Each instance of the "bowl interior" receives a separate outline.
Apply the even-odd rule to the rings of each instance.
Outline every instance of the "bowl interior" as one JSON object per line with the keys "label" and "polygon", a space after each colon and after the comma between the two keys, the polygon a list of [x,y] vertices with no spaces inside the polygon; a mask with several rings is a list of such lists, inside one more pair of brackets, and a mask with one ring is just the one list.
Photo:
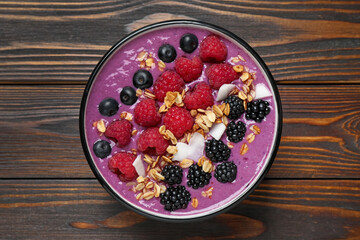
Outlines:
{"label": "bowl interior", "polygon": [[[151,25],[136,31],[126,37],[113,46],[104,56],[94,70],[84,92],[80,113],[80,126],[81,138],[85,155],[92,170],[100,182],[110,194],[130,208],[144,215],[161,219],[174,220],[197,219],[216,214],[227,209],[243,199],[250,194],[263,178],[270,167],[277,151],[279,143],[282,125],[282,116],[280,100],[276,85],[266,65],[251,47],[235,35],[219,27],[197,21],[169,21]],[[119,113],[111,117],[105,117],[100,115],[97,108],[103,98],[112,97],[120,102],[119,93],[124,86],[132,86],[132,75],[139,68],[136,62],[136,56],[145,49],[153,53],[156,61],[158,61],[156,54],[158,47],[165,42],[176,46],[181,36],[187,32],[196,33],[200,43],[203,38],[210,34],[219,35],[228,46],[229,52],[227,61],[231,62],[230,58],[239,55],[245,60],[243,64],[256,73],[256,83],[263,84],[271,91],[272,95],[268,100],[272,109],[266,120],[259,124],[262,134],[258,135],[253,143],[249,144],[249,152],[243,156],[239,154],[242,143],[236,145],[232,150],[233,160],[238,162],[238,178],[234,183],[221,186],[213,176],[211,185],[215,188],[211,199],[202,197],[192,192],[192,196],[196,195],[199,200],[199,208],[193,209],[189,203],[187,211],[166,212],[162,210],[158,200],[139,202],[129,190],[129,186],[119,180],[116,174],[111,173],[107,166],[109,158],[101,159],[95,156],[92,147],[97,140],[106,138],[99,135],[93,125],[94,121],[103,119],[109,123],[117,118],[122,111],[132,112],[134,106],[121,105]],[[151,71],[155,80],[162,72],[156,67]],[[177,47],[178,55],[191,56],[198,54],[198,49],[192,54],[181,53],[181,49]],[[128,147],[123,150],[129,150],[136,147],[135,137]],[[112,142],[112,155],[121,150]],[[207,80],[203,73],[199,81]],[[134,127],[140,130],[144,129],[134,123]],[[166,68],[173,68],[173,63],[169,63]],[[248,128],[255,122],[247,122]],[[196,81],[188,86],[196,85]],[[199,194],[208,188],[205,187]]]}

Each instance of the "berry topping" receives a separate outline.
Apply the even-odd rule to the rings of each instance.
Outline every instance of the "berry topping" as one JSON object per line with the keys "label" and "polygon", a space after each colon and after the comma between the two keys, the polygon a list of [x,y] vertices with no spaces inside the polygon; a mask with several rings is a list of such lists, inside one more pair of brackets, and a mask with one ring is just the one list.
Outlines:
{"label": "berry topping", "polygon": [[223,84],[219,89],[217,94],[216,101],[221,101],[227,98],[232,91],[236,88],[236,85],[234,84]]}
{"label": "berry topping", "polygon": [[211,128],[209,132],[209,136],[210,134],[214,139],[219,140],[222,136],[226,129],[226,125],[223,123],[215,123]]}
{"label": "berry topping", "polygon": [[96,156],[100,158],[104,158],[111,154],[111,148],[110,143],[104,140],[100,140],[96,142],[95,142],[93,146],[93,150]]}
{"label": "berry topping", "polygon": [[232,162],[225,162],[218,165],[215,170],[214,176],[219,182],[223,183],[232,182],[236,179],[237,171],[237,166]]}
{"label": "berry topping", "polygon": [[101,115],[106,116],[112,116],[116,114],[119,108],[118,102],[115,99],[111,98],[107,98],[103,100],[102,100],[100,104],[99,105],[99,111]]}
{"label": "berry topping", "polygon": [[250,120],[254,120],[259,123],[265,118],[265,116],[269,114],[271,110],[267,101],[263,101],[262,99],[251,102],[249,102],[247,106],[246,114],[245,116],[247,120],[252,119]]}
{"label": "berry topping", "polygon": [[161,173],[161,175],[163,175],[165,179],[163,181],[169,184],[170,185],[179,184],[182,182],[183,172],[182,168],[176,165],[169,165],[165,166]]}
{"label": "berry topping", "polygon": [[231,151],[226,144],[224,144],[221,140],[211,139],[206,142],[205,147],[206,156],[212,161],[215,162],[222,162],[228,160],[230,156],[231,152]]}
{"label": "berry topping", "polygon": [[231,121],[228,125],[226,129],[226,133],[228,137],[229,141],[236,143],[242,141],[246,131],[246,126],[243,122],[239,121],[236,123],[233,121]]}
{"label": "berry topping", "polygon": [[142,126],[147,127],[151,127],[155,126],[161,122],[161,115],[158,111],[158,107],[156,102],[154,101],[156,100],[146,98],[138,103],[135,108],[134,111],[134,119],[136,123]]}
{"label": "berry topping", "polygon": [[133,76],[133,85],[137,88],[144,89],[149,88],[152,86],[153,82],[153,78],[152,74],[148,71],[143,69],[139,69],[141,70],[136,71],[134,75]]}
{"label": "berry topping", "polygon": [[168,44],[164,44],[159,48],[158,53],[158,55],[160,59],[164,62],[169,63],[175,60],[175,59],[177,55],[175,48],[172,45]]}
{"label": "berry topping", "polygon": [[230,108],[230,112],[228,116],[229,119],[238,119],[245,111],[243,104],[243,100],[242,100],[238,97],[236,95],[232,95],[227,98],[226,98],[224,102],[229,104]]}
{"label": "berry topping", "polygon": [[210,106],[214,105],[214,100],[213,98],[212,91],[209,85],[204,82],[200,82],[190,91],[187,92],[184,101],[184,103],[187,109],[191,110],[195,109],[205,109]]}
{"label": "berry topping", "polygon": [[178,107],[174,106],[167,111],[164,117],[164,124],[168,130],[169,130],[173,133],[176,138],[179,138],[183,136],[185,132],[191,129],[193,125],[194,121],[190,114],[190,112],[183,108]]}
{"label": "berry topping", "polygon": [[214,35],[210,35],[205,38],[200,44],[200,58],[205,62],[220,62],[225,61],[225,60],[227,56],[227,48],[225,44],[216,36]]}
{"label": "berry topping", "polygon": [[194,34],[188,33],[183,35],[180,40],[180,47],[184,52],[188,53],[192,53],[198,46],[198,39]]}
{"label": "berry topping", "polygon": [[122,152],[120,152],[111,157],[111,158],[108,163],[109,168],[112,172],[117,173],[121,181],[130,181],[135,179],[139,176],[138,175],[135,168],[132,164],[136,158],[136,156],[130,153]]}
{"label": "berry topping", "polygon": [[105,132],[104,135],[108,138],[112,140],[117,143],[117,146],[122,147],[124,147],[130,143],[131,137],[132,124],[127,120],[123,119],[119,120],[117,120],[113,122],[107,127]]}
{"label": "berry topping", "polygon": [[207,173],[202,170],[202,167],[201,167],[196,164],[194,164],[189,167],[189,171],[187,177],[188,181],[187,184],[188,186],[194,188],[192,189],[197,189],[209,184],[211,177],[211,173]]}
{"label": "berry topping", "polygon": [[183,209],[187,208],[188,204],[191,200],[191,196],[189,191],[186,190],[184,186],[177,186],[175,187],[168,187],[165,192],[160,194],[160,198],[161,198],[160,202],[163,206],[164,204],[164,209],[168,211],[174,211],[179,209]]}
{"label": "berry topping", "polygon": [[159,132],[159,128],[155,127],[153,128],[149,128],[144,131],[139,137],[137,144],[138,150],[144,153],[146,153],[150,155],[161,155],[165,153],[168,146],[169,146],[169,142],[166,140],[164,138]]}
{"label": "berry topping", "polygon": [[156,81],[154,85],[154,89],[153,91],[158,101],[163,101],[166,95],[166,92],[170,91],[173,92],[175,91],[180,92],[182,91],[185,84],[182,78],[176,72],[171,70],[166,70],[168,71],[163,72]]}
{"label": "berry topping", "polygon": [[127,86],[123,88],[120,94],[120,96],[121,102],[125,104],[126,105],[133,105],[137,100],[136,92],[132,87],[128,86]]}
{"label": "berry topping", "polygon": [[238,79],[238,75],[230,64],[226,64],[222,63],[223,64],[214,64],[207,68],[205,72],[206,75],[209,81],[210,86],[214,89],[218,89],[224,84],[228,84],[237,79]]}
{"label": "berry topping", "polygon": [[195,56],[192,60],[184,57],[181,57],[175,60],[175,69],[178,74],[179,74],[186,83],[193,82],[191,81],[195,80],[201,76],[203,67],[203,63],[199,57]]}

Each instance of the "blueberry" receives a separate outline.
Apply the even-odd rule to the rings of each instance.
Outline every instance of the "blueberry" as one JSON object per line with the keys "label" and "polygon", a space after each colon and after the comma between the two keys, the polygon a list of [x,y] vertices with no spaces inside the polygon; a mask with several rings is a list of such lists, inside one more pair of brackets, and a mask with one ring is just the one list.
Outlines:
{"label": "blueberry", "polygon": [[104,158],[111,154],[111,148],[110,143],[104,140],[100,140],[96,142],[95,142],[93,146],[93,150],[96,156],[100,158]]}
{"label": "blueberry", "polygon": [[198,38],[193,34],[188,33],[183,35],[180,40],[180,47],[184,52],[188,53],[192,53],[198,46]]}
{"label": "blueberry", "polygon": [[100,104],[99,105],[99,112],[104,116],[112,116],[116,114],[119,108],[119,104],[118,103],[115,99],[111,98],[107,98],[103,100],[102,100]]}
{"label": "blueberry", "polygon": [[131,87],[127,86],[123,88],[120,94],[120,98],[123,104],[124,103],[126,105],[130,105],[134,104],[137,100],[136,91]]}
{"label": "blueberry", "polygon": [[168,44],[164,44],[159,48],[158,53],[158,55],[161,60],[167,63],[174,61],[177,55],[175,48],[172,45]]}
{"label": "blueberry", "polygon": [[145,88],[149,88],[152,86],[153,82],[153,78],[152,74],[148,71],[147,70],[139,69],[133,76],[133,83],[136,88],[145,89]]}

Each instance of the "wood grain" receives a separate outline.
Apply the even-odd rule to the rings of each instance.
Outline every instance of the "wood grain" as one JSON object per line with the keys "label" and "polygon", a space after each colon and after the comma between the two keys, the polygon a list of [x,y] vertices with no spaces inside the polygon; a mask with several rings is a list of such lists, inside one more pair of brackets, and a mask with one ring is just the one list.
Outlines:
{"label": "wood grain", "polygon": [[0,43],[0,84],[35,84],[39,83],[64,84],[82,84],[86,82],[92,70],[106,50],[129,32],[143,25],[158,21],[182,18],[193,18],[225,27],[251,44],[264,59],[278,82],[284,84],[315,83],[360,83],[360,63],[360,3],[356,1],[249,1],[245,0],[213,1],[194,0],[185,2],[156,0],[150,1],[98,1],[78,2],[74,1],[52,2],[33,1],[26,2],[0,1],[1,38]]}
{"label": "wood grain", "polygon": [[[343,1],[321,0],[298,1],[232,0],[193,0],[181,1],[171,0],[127,1],[123,0],[55,1],[32,0],[26,1],[0,0],[0,239],[184,239],[188,240],[211,239],[359,239],[360,233],[360,26],[360,2],[352,0]],[[277,157],[267,177],[247,199],[228,212],[207,220],[190,224],[164,223],[148,219],[129,210],[111,198],[94,177],[85,159],[80,143],[78,125],[79,108],[83,90],[92,70],[106,51],[128,33],[148,24],[170,19],[195,19],[221,26],[233,32],[253,46],[269,67],[279,85],[284,114],[283,136]]]}
{"label": "wood grain", "polygon": [[6,239],[16,239],[24,236],[28,239],[63,239],[67,237],[79,239],[86,239],[90,237],[98,239],[201,239],[245,239],[255,237],[259,239],[291,239],[310,239],[315,236],[319,239],[353,239],[360,234],[360,181],[344,180],[265,180],[249,198],[228,212],[207,220],[190,224],[165,223],[151,220],[136,214],[128,210],[109,196],[96,180],[20,180],[16,181],[0,180],[0,187],[1,194],[0,207],[3,216],[0,220],[0,235]]}
{"label": "wood grain", "polygon": [[[94,177],[89,168],[82,151],[79,138],[78,123],[79,106],[84,86],[73,85],[37,86],[16,86],[0,86],[0,177],[5,178],[90,178]],[[309,85],[307,86],[280,86],[281,99],[283,103],[284,121],[283,136],[277,157],[268,175],[271,178],[360,178],[360,153],[359,148],[360,124],[360,89],[360,85],[332,86],[323,86]]]}

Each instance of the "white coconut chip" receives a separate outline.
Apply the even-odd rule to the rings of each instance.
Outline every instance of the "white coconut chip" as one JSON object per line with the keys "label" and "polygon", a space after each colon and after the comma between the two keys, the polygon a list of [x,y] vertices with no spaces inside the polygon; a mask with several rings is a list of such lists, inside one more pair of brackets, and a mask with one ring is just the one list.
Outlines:
{"label": "white coconut chip", "polygon": [[191,153],[192,157],[188,157],[196,162],[197,162],[198,159],[203,156],[204,146],[205,148],[205,142],[204,138],[202,134],[196,132],[196,133],[193,134],[189,142]]}
{"label": "white coconut chip", "polygon": [[187,158],[188,154],[189,154],[189,150],[190,148],[188,144],[180,142],[179,141],[176,145],[178,151],[176,152],[178,153],[175,153],[173,158],[171,159],[174,161],[180,161],[186,158]]}
{"label": "white coconut chip", "polygon": [[260,99],[272,96],[272,94],[269,89],[265,86],[265,84],[260,83],[255,85],[255,91],[256,95],[254,99],[257,100],[255,99]]}
{"label": "white coconut chip", "polygon": [[134,161],[132,165],[134,166],[136,171],[139,176],[141,176],[145,177],[146,175],[145,170],[141,157],[141,155],[138,155],[136,159]]}
{"label": "white coconut chip", "polygon": [[179,161],[180,161],[187,158],[190,159],[194,160],[196,162],[202,155],[203,157],[203,151],[205,146],[205,142],[204,138],[201,134],[196,132],[197,133],[194,133],[189,142],[189,144],[178,142],[176,145],[178,151],[174,156],[172,160]]}
{"label": "white coconut chip", "polygon": [[226,99],[229,95],[229,94],[236,86],[233,84],[223,84],[220,88],[217,95],[216,100],[216,101],[220,101]]}
{"label": "white coconut chip", "polygon": [[219,140],[222,136],[226,128],[226,126],[222,123],[217,123],[215,124],[211,127],[211,128],[209,132],[209,134],[217,140]]}

